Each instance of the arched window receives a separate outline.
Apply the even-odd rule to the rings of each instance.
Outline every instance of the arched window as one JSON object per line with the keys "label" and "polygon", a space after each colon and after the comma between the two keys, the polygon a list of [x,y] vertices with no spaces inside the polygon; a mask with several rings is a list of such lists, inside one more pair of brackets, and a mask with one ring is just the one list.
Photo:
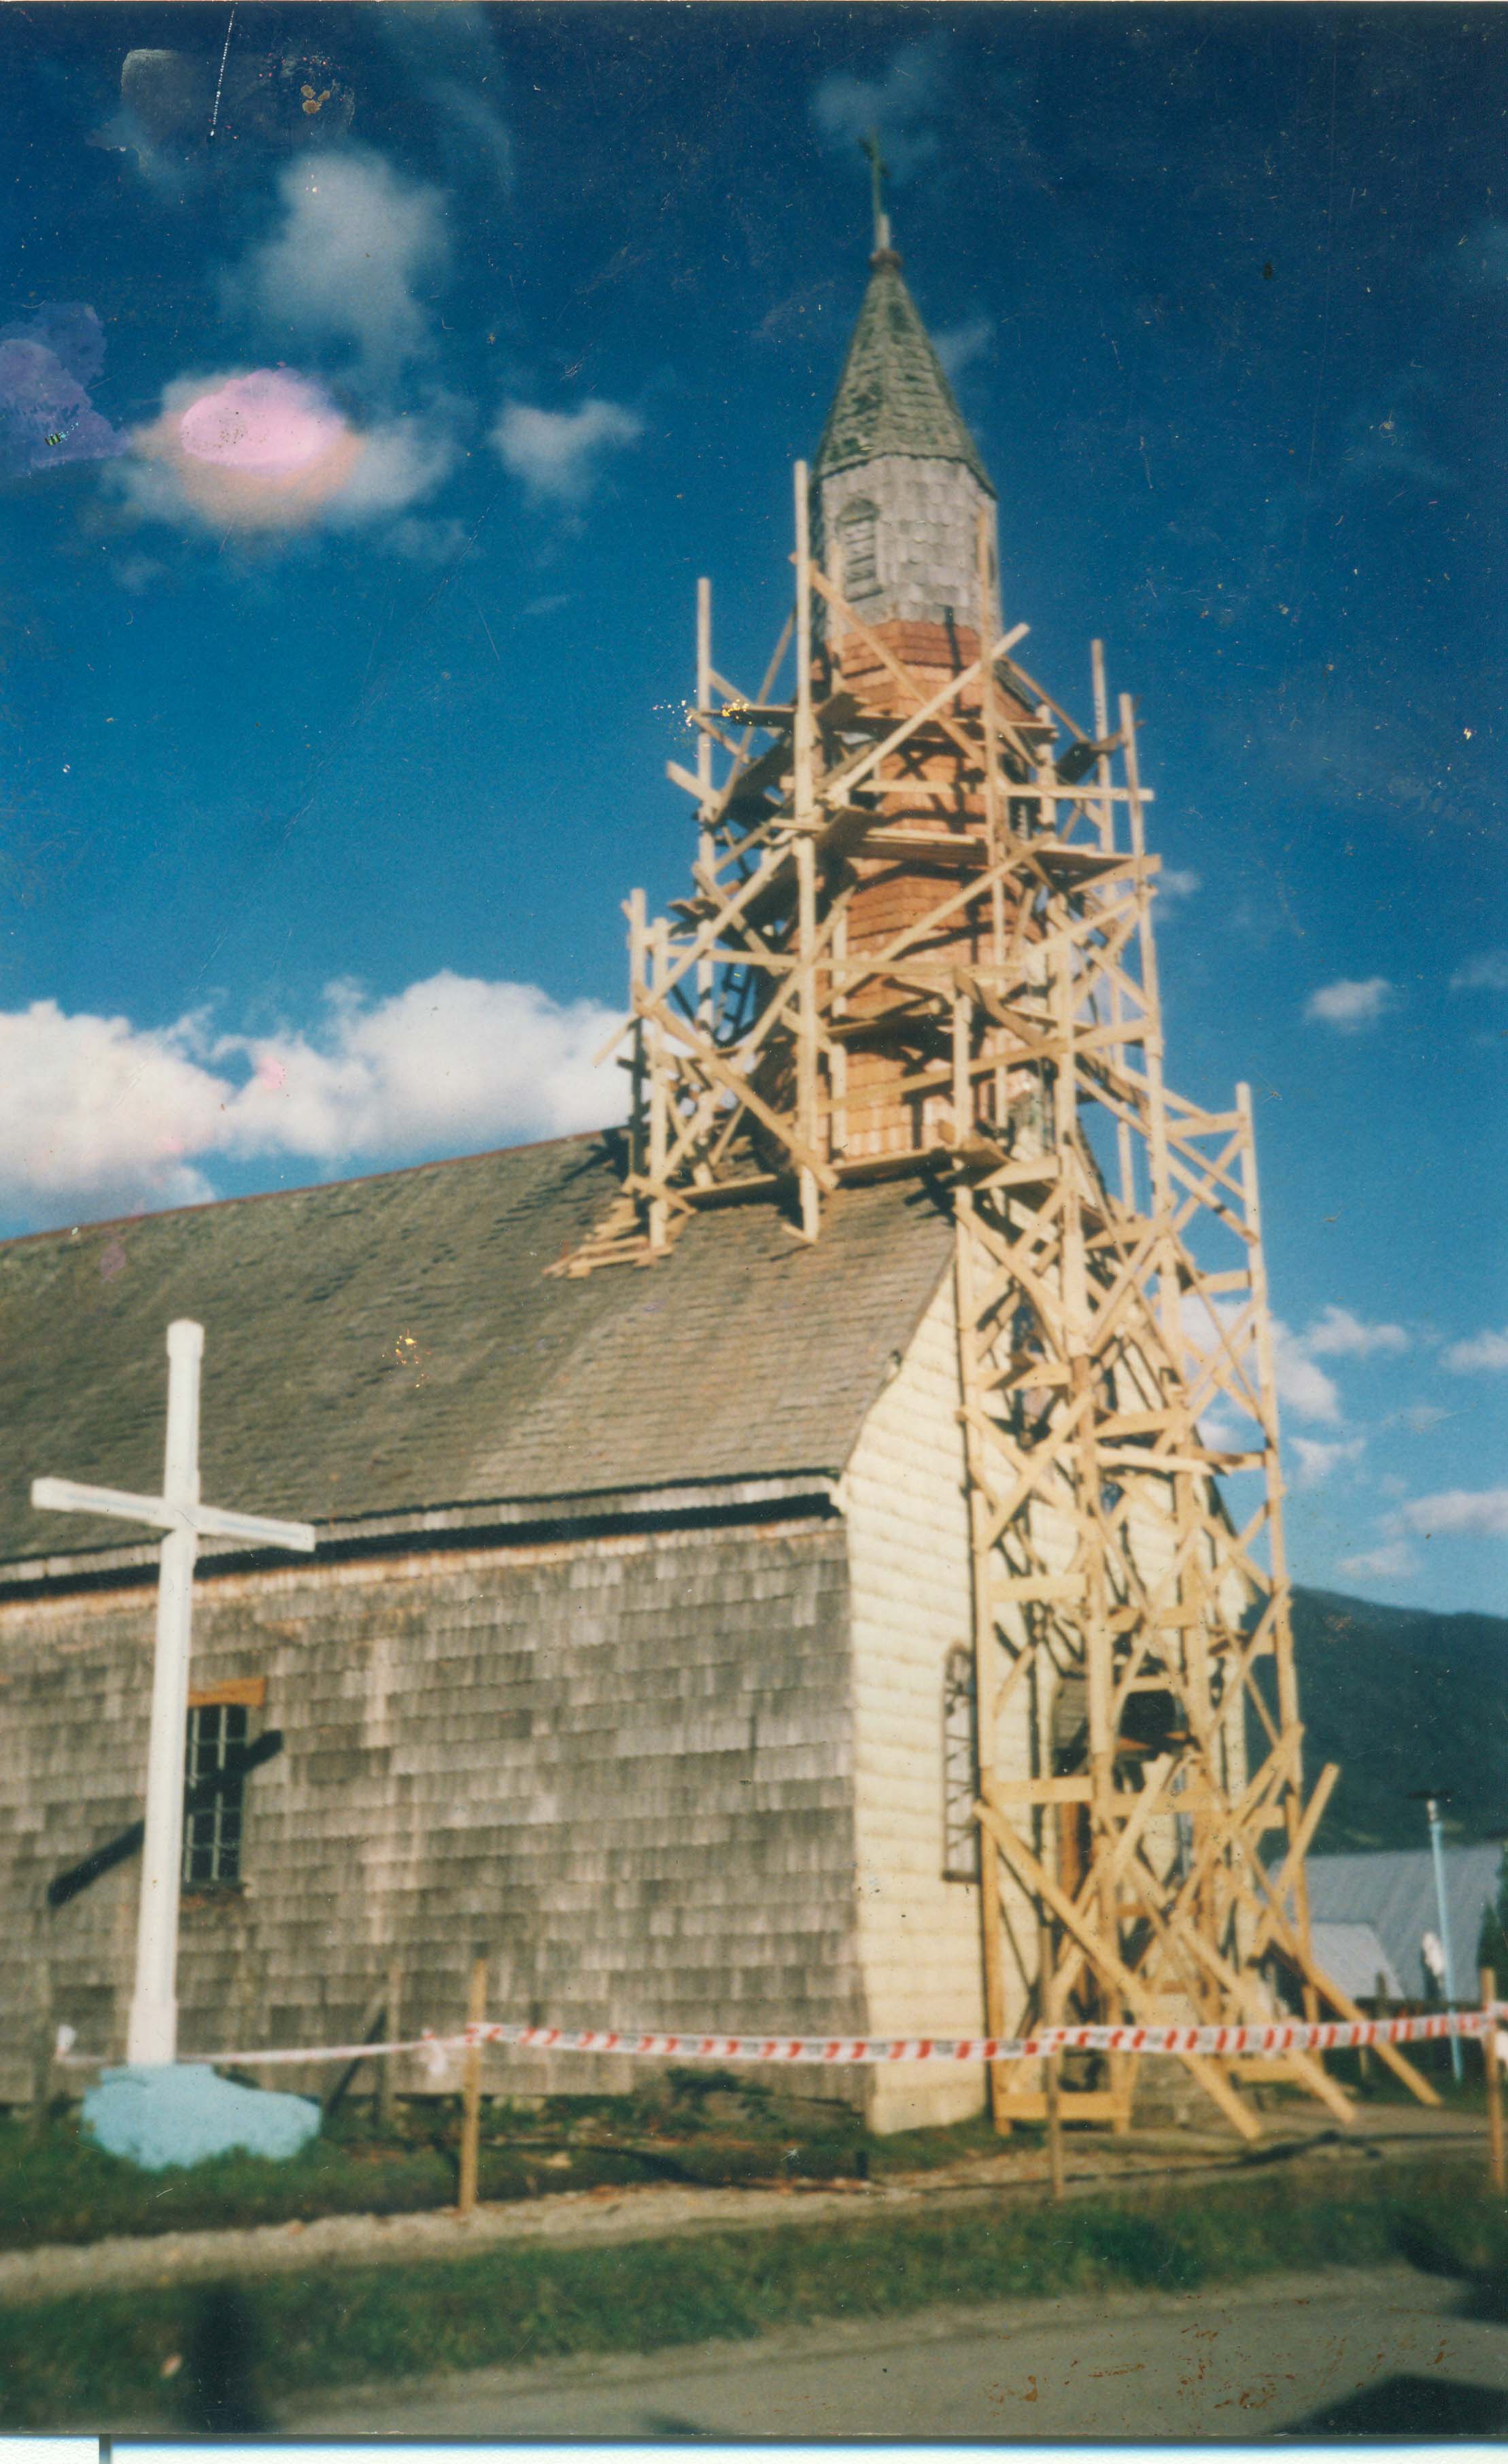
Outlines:
{"label": "arched window", "polygon": [[877,562],[877,536],[878,509],[870,500],[851,499],[840,517],[838,528],[841,554],[842,589],[844,597],[853,604],[876,593],[880,586]]}
{"label": "arched window", "polygon": [[973,1652],[961,1643],[949,1650],[944,1665],[943,1712],[944,1846],[944,1880],[974,1882],[979,1878],[979,1842],[974,1805],[977,1793],[977,1742],[974,1661]]}

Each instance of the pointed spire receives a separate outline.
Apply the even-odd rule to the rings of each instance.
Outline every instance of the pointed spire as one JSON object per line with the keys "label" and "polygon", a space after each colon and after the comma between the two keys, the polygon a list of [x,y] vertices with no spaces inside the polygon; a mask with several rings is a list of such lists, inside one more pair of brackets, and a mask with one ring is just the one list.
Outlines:
{"label": "pointed spire", "polygon": [[876,248],[871,261],[871,277],[813,468],[814,480],[886,454],[963,463],[990,495],[995,493],[901,273],[901,258],[890,244],[889,219],[880,201],[883,167],[876,140],[865,143],[873,175]]}

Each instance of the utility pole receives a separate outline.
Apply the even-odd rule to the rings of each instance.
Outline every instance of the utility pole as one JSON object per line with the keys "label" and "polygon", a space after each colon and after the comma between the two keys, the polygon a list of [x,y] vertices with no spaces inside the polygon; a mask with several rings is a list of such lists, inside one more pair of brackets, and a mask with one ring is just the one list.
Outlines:
{"label": "utility pole", "polygon": [[[1425,1803],[1429,1826],[1442,1957],[1445,2000],[1453,2008],[1457,1998],[1447,1897],[1443,1830],[1440,1807],[1450,1800],[1448,1791],[1439,1790],[1410,1792],[1411,1798]],[[1459,2035],[1453,2034],[1450,2040],[1453,2080],[1459,2085],[1464,2072]]]}

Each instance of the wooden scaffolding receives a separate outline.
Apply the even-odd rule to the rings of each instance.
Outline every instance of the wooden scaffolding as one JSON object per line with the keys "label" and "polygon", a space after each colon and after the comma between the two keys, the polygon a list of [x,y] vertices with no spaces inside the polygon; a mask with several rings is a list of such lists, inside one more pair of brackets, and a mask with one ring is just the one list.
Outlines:
{"label": "wooden scaffolding", "polygon": [[[909,1174],[953,1220],[963,1423],[972,1527],[981,1899],[988,2029],[1074,2020],[1248,2022],[1273,2016],[1279,1979],[1311,2014],[1360,2015],[1313,1955],[1302,1862],[1338,1772],[1330,1766],[1306,1798],[1284,1558],[1278,1424],[1250,1092],[1212,1112],[1167,1086],[1152,909],[1159,860],[1148,852],[1133,702],[1110,703],[1097,642],[1086,731],[1013,657],[1027,627],[1002,623],[988,521],[980,517],[973,624],[867,626],[811,552],[808,472],[796,467],[795,605],[759,692],[747,699],[712,665],[710,585],[698,585],[695,766],[667,765],[696,807],[691,893],[651,921],[642,892],[629,900],[631,1104],[622,1197],[561,1273],[656,1260],[698,1209],[783,1199],[796,1238],[820,1239],[824,1200],[846,1184]],[[1086,2057],[1072,2080],[1026,2063],[994,2067],[996,2121],[1044,2114],[1127,2124],[1133,2060]],[[1265,2064],[1187,2055],[1187,2069],[1245,2138],[1259,2131],[1240,2081],[1280,2074],[1349,2120],[1349,2101],[1312,2056]],[[1433,2092],[1395,2050],[1378,2050],[1420,2098]]]}

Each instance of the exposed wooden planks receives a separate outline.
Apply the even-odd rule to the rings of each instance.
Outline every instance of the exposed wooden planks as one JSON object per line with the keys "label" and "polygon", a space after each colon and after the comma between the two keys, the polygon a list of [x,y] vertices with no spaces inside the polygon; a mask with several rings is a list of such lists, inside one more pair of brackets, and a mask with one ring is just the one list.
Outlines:
{"label": "exposed wooden planks", "polygon": [[[805,472],[797,468],[793,678],[776,692],[785,636],[761,688],[745,700],[712,667],[708,605],[698,599],[698,767],[672,770],[697,803],[696,893],[660,926],[631,913],[635,1110],[628,1198],[653,1254],[692,1209],[788,1192],[794,1230],[816,1240],[831,1193],[863,1180],[914,1173],[953,1214],[961,1406],[973,1561],[988,2024],[1004,2032],[1030,1997],[1108,2017],[1248,2018],[1268,2005],[1260,1963],[1277,1959],[1292,1989],[1339,2005],[1314,1963],[1301,1864],[1324,1798],[1305,1793],[1282,1533],[1278,1426],[1250,1093],[1224,1110],[1193,1104],[1167,1085],[1147,806],[1132,701],[1111,703],[1099,644],[1091,658],[1092,735],[1015,665],[988,522],[978,527],[973,631],[863,623],[811,554]],[[1191,2073],[1243,2136],[1257,2126],[1220,2064],[1190,2062]],[[1126,2120],[1128,2070],[1105,2086],[1061,2091],[1062,2108]],[[1226,1472],[1254,1474],[1257,1496],[1237,1524],[1219,1485]],[[1319,2069],[1288,2066],[1340,2116],[1346,2101]],[[1263,1857],[1275,1832],[1288,1843],[1282,1873],[1269,1885]],[[1000,2075],[993,2088],[1001,2122],[1026,2107]],[[1217,1406],[1241,1425],[1216,1445],[1202,1425]],[[597,1257],[629,1255],[621,1223]],[[1040,1918],[1048,1972],[1033,1976]]]}

